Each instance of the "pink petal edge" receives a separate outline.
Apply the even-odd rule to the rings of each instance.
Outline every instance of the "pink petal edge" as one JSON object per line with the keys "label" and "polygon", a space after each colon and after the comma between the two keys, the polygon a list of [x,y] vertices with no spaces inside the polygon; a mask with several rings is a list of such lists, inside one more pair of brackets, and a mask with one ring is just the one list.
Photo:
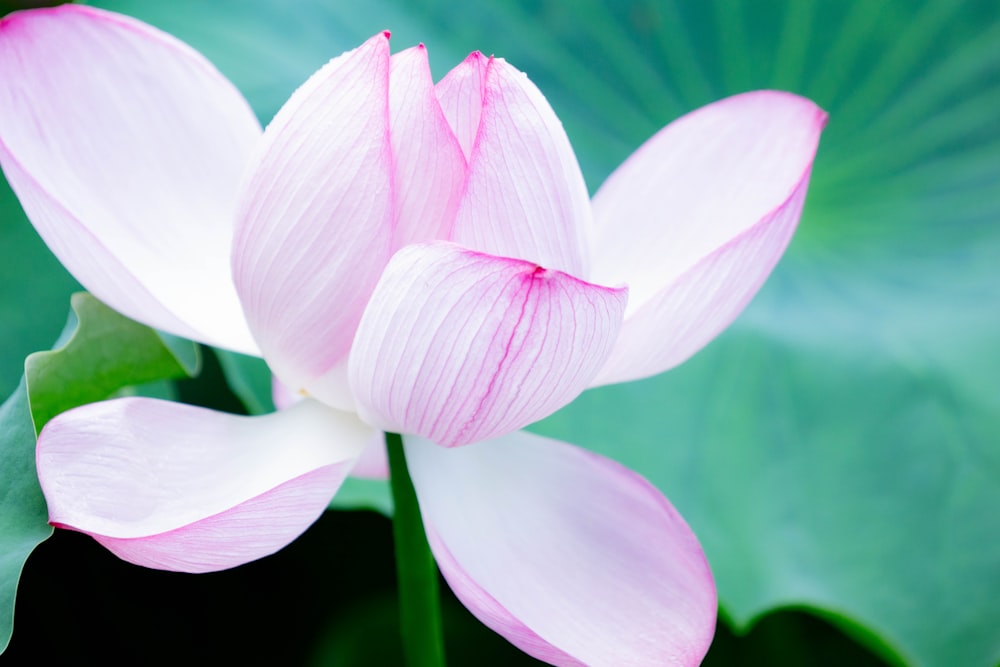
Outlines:
{"label": "pink petal edge", "polygon": [[391,141],[393,153],[396,215],[394,249],[416,242],[448,239],[451,234],[459,199],[464,189],[466,174],[466,160],[437,99],[425,48],[421,45],[393,55],[391,59],[389,98]]}
{"label": "pink petal edge", "polygon": [[351,414],[329,409],[314,401],[303,401],[283,411],[258,417],[241,417],[172,402],[141,398],[124,398],[86,405],[58,415],[45,426],[38,438],[36,466],[52,524],[92,535],[127,560],[152,567],[193,572],[224,569],[267,555],[291,541],[319,516],[372,436],[374,431]]}
{"label": "pink petal edge", "polygon": [[466,160],[471,157],[474,143],[479,130],[484,86],[489,59],[478,51],[472,53],[461,63],[448,72],[435,87],[435,91],[446,119],[461,147]]}
{"label": "pink petal edge", "polygon": [[[176,529],[147,537],[118,538],[92,533],[87,533],[122,560],[148,568],[191,573],[211,572],[232,568],[273,554],[286,546],[309,527],[323,512],[347,475],[348,462],[322,467],[300,476],[218,514]],[[74,527],[54,523],[55,527],[72,529]]]}

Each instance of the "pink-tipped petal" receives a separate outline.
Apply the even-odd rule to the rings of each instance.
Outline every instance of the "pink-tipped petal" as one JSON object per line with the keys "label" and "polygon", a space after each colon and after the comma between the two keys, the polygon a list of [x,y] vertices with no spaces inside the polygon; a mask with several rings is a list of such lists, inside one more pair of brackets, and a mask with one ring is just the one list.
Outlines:
{"label": "pink-tipped petal", "polygon": [[450,71],[436,86],[435,90],[443,112],[459,143],[467,160],[471,157],[474,143],[479,129],[487,67],[490,59],[477,51],[472,53],[461,63]]}
{"label": "pink-tipped petal", "polygon": [[799,220],[808,184],[808,172],[787,202],[745,232],[705,257],[652,298],[626,320],[612,354],[590,386],[596,386],[632,380],[656,374],[680,364],[698,351],[729,325],[756,294],[785,249]]}
{"label": "pink-tipped petal", "polygon": [[353,404],[346,383],[346,357],[361,313],[390,253],[393,229],[392,152],[389,137],[388,89],[390,64],[388,34],[378,34],[356,49],[332,60],[297,90],[269,125],[242,191],[233,252],[233,274],[251,329],[272,370],[294,391],[302,390],[334,406],[348,408]]}
{"label": "pink-tipped petal", "polygon": [[235,195],[246,163],[260,136],[260,125],[242,96],[211,64],[185,44],[137,20],[87,7],[64,5],[56,8],[14,13],[0,20],[0,164],[34,226],[63,264],[88,289],[115,309],[146,324],[207,343],[253,354],[257,351],[243,317],[229,271]]}
{"label": "pink-tipped petal", "polygon": [[458,204],[465,182],[466,160],[437,100],[425,48],[421,45],[391,56],[389,99],[391,139],[394,161],[396,212],[395,247],[401,247],[411,243],[449,238]]}
{"label": "pink-tipped petal", "polygon": [[643,478],[614,462],[568,444],[521,432],[451,451],[417,438],[406,438],[406,454],[431,546],[442,572],[457,596],[480,620],[527,653],[555,665],[658,667],[664,665],[699,665],[712,640],[716,617],[716,593],[711,573],[696,537],[666,498]]}
{"label": "pink-tipped petal", "polygon": [[360,324],[349,364],[350,381],[363,419],[386,430],[418,434],[450,447],[504,434],[542,418],[576,398],[604,362],[615,340],[627,299],[627,290],[596,286],[529,262],[481,254],[447,242],[406,246],[396,254],[386,268]]}
{"label": "pink-tipped petal", "polygon": [[[492,58],[487,64],[480,101],[466,91],[462,99],[468,104],[481,104],[479,125],[469,160],[468,182],[457,216],[451,240],[474,249],[496,255],[519,258],[580,277],[587,277],[586,236],[592,224],[590,202],[581,171],[563,127],[541,92],[520,72],[501,59]],[[461,142],[463,128],[455,128]],[[475,108],[465,114],[474,118]],[[474,65],[462,65],[468,70]]]}
{"label": "pink-tipped petal", "polygon": [[171,402],[136,397],[91,404],[63,413],[49,422],[40,434],[36,454],[39,478],[53,524],[90,534],[127,561],[150,567],[191,572],[212,571],[232,567],[271,554],[301,534],[324,510],[363,448],[372,439],[372,430],[351,414],[329,409],[314,401],[303,401],[286,410],[261,417],[242,417]]}
{"label": "pink-tipped petal", "polygon": [[591,241],[593,280],[603,283],[630,285],[630,301],[621,335],[612,357],[593,384],[627,381],[660,373],[688,359],[735,319],[766,279],[787,245],[799,219],[813,159],[827,115],[811,101],[786,93],[762,91],[731,97],[684,116],[657,133],[613,173],[594,198],[595,231]]}

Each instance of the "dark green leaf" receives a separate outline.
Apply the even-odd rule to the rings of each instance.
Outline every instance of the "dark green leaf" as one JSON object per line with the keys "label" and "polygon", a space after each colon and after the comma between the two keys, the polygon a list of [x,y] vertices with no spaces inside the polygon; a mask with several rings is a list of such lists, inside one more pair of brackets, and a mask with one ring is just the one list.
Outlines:
{"label": "dark green leaf", "polygon": [[51,417],[67,409],[108,396],[119,389],[168,377],[188,376],[196,372],[198,364],[197,350],[193,345],[161,335],[114,312],[86,293],[72,296],[73,310],[55,351],[30,354],[24,365],[29,388],[23,383],[0,410],[0,455],[4,462],[5,490],[0,517],[0,541],[4,557],[0,564],[0,633],[5,633],[0,650],[7,645],[11,630],[16,584],[24,561],[34,546],[52,534],[46,520],[45,505],[34,468],[34,437]]}
{"label": "dark green leaf", "polygon": [[388,516],[392,516],[393,510],[393,504],[388,482],[384,480],[362,479],[349,476],[330,503],[330,509],[345,510],[356,510],[367,509],[376,511]]}
{"label": "dark green leaf", "polygon": [[12,629],[15,592],[23,564],[33,548],[51,535],[44,498],[38,483],[34,456],[36,435],[50,418],[65,410],[105,398],[116,392],[139,385],[142,394],[168,393],[168,389],[155,383],[164,379],[190,376],[197,372],[199,361],[197,348],[191,343],[165,336],[125,318],[86,293],[79,293],[72,296],[72,310],[66,326],[53,351],[33,353],[24,363],[26,379],[0,408],[0,520],[0,653],[7,647]]}
{"label": "dark green leaf", "polygon": [[4,463],[0,467],[0,654],[6,649],[12,633],[14,607],[17,584],[25,561],[33,549],[52,534],[52,528],[48,525],[46,505],[37,481],[34,458],[35,435],[23,381],[0,408],[0,459]]}
{"label": "dark green leaf", "polygon": [[25,360],[25,372],[31,410],[37,433],[53,416],[73,407],[105,399],[121,388],[169,378],[189,377],[196,374],[200,363],[198,350],[194,344],[161,334],[115,312],[87,293],[73,294],[71,303],[78,325],[65,344],[51,351],[34,353]]}

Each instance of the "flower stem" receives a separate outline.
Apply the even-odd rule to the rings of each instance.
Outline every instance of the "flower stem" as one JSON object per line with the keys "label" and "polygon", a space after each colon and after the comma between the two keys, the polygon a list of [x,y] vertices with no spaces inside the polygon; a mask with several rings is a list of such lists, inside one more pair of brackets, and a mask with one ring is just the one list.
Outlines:
{"label": "flower stem", "polygon": [[413,485],[407,467],[401,436],[394,433],[385,433],[390,471],[390,481],[394,504],[393,526],[399,595],[402,639],[408,667],[445,667],[443,636],[440,609],[438,575],[437,567],[427,541]]}

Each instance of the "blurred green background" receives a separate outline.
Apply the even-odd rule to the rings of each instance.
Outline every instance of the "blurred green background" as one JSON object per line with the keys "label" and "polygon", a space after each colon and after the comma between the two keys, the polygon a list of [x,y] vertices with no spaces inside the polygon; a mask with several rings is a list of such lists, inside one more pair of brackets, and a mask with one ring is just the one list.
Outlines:
{"label": "blurred green background", "polygon": [[[327,60],[381,29],[392,29],[395,49],[425,42],[437,77],[474,49],[503,56],[530,75],[550,100],[566,126],[592,190],[641,142],[673,118],[722,96],[758,88],[781,88],[813,98],[830,113],[800,230],[771,280],[733,327],[692,360],[660,378],[589,392],[535,429],[606,453],[645,474],[668,495],[701,538],[718,582],[723,621],[706,665],[905,665],[990,667],[1000,663],[1000,100],[1000,4],[994,0],[577,0],[414,1],[240,0],[152,2],[122,0],[94,3],[144,19],[193,44],[235,82],[266,123],[296,86]],[[230,572],[196,577],[150,572],[120,563],[85,537],[59,532],[30,557],[21,585],[14,638],[4,664],[33,664],[40,650],[56,665],[108,661],[135,664],[277,663],[353,666],[398,664],[389,522],[374,512],[329,512],[305,537],[277,556]],[[15,390],[26,354],[49,347],[64,323],[73,283],[36,237],[5,185],[0,201],[0,395]],[[533,664],[480,626],[452,601],[446,620],[452,665]],[[238,410],[210,353],[201,378],[178,384],[183,399]]]}

